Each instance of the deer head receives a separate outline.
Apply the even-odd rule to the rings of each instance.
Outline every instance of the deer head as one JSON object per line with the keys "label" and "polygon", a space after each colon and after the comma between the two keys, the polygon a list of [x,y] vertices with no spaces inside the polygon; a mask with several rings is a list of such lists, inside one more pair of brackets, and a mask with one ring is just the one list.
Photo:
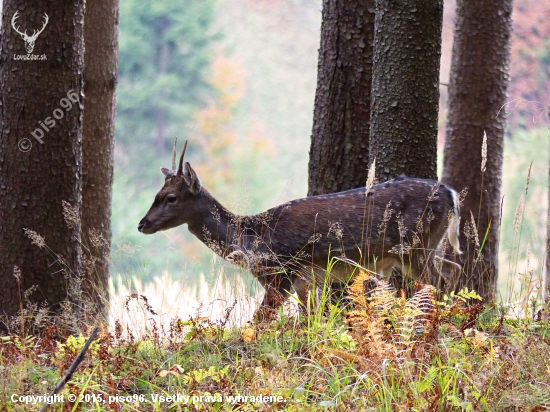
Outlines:
{"label": "deer head", "polygon": [[176,171],[176,159],[177,137],[174,143],[172,163],[172,169],[160,168],[165,178],[165,184],[155,197],[154,202],[144,218],[140,222],[137,229],[144,234],[152,234],[158,231],[170,229],[188,222],[197,211],[196,199],[201,190],[201,184],[195,172],[187,161],[183,164],[187,143],[187,140],[185,144],[180,157],[178,169]]}
{"label": "deer head", "polygon": [[13,16],[11,21],[13,29],[19,34],[20,34],[25,42],[25,47],[28,54],[32,53],[35,45],[35,42],[38,36],[45,28],[49,20],[48,14],[44,13],[44,20],[43,27],[39,30],[34,30],[31,36],[27,35],[26,31],[22,33],[16,25],[16,21],[18,17],[18,11],[16,11]]}

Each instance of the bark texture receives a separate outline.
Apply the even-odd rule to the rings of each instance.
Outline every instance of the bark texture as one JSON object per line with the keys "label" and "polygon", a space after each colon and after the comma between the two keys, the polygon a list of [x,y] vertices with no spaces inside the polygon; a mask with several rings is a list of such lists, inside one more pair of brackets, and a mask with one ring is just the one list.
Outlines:
{"label": "bark texture", "polygon": [[374,27],[374,0],[324,0],[322,13],[321,42],[319,53],[318,74],[309,165],[309,196],[337,192],[364,186],[366,181],[369,155],[370,115],[370,103],[372,72],[372,62]]}
{"label": "bark texture", "polygon": [[84,34],[85,38],[84,103],[82,148],[83,154],[82,211],[82,239],[92,257],[99,259],[86,267],[85,291],[89,297],[98,297],[101,304],[101,297],[107,297],[109,270],[108,256],[111,239],[111,195],[113,176],[114,137],[118,54],[118,0],[107,0],[100,2],[88,2],[86,6]]}
{"label": "bark texture", "polygon": [[376,9],[371,113],[370,162],[376,159],[376,175],[379,181],[385,181],[403,174],[414,177],[436,179],[437,133],[439,90],[439,71],[441,52],[441,38],[443,11],[443,0],[398,1],[376,0]]}
{"label": "bark texture", "polygon": [[[78,222],[70,228],[64,221],[62,202],[67,200],[76,211],[75,216],[78,220],[81,203],[82,106],[80,102],[83,82],[84,45],[83,40],[84,1],[56,2],[42,0],[29,3],[22,0],[6,0],[4,4],[0,46],[0,288],[0,317],[16,315],[24,301],[21,295],[34,286],[36,290],[28,296],[31,302],[59,309],[59,302],[67,297],[69,279],[81,274],[80,228]],[[32,54],[46,58],[37,60],[23,60],[18,57],[28,55],[23,39],[12,27],[12,18],[17,11],[19,30],[31,34],[42,27],[47,13],[50,21],[36,40]],[[25,228],[35,231],[45,239],[47,247],[39,247],[24,233]],[[77,102],[69,106],[67,96],[71,89]],[[14,273],[16,266],[21,273],[19,285]],[[40,136],[38,129],[43,130],[42,143],[32,135]],[[7,329],[6,325],[0,321],[0,329]]]}
{"label": "bark texture", "polygon": [[[461,230],[461,245],[465,252],[463,272],[455,287],[467,286],[473,288],[486,299],[491,300],[495,297],[498,268],[498,257],[503,143],[505,131],[505,118],[500,111],[506,102],[509,79],[510,41],[512,26],[512,0],[457,0],[457,6],[453,49],[452,56],[444,162],[442,181],[460,191],[467,187],[468,193],[461,208],[461,226],[468,230]],[[475,221],[480,247],[486,234],[488,234],[479,260],[479,248],[472,236],[471,223],[473,217]],[[482,154],[482,145],[484,130],[487,135],[487,148],[486,171],[481,172]]]}

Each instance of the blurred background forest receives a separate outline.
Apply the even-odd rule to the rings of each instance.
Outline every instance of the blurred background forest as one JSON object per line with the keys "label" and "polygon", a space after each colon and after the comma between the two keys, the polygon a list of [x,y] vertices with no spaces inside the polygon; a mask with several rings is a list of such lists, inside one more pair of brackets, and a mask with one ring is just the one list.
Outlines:
{"label": "blurred background forest", "polygon": [[[307,191],[307,167],[313,114],[322,5],[320,0],[189,0],[147,2],[120,0],[119,81],[117,92],[115,167],[113,195],[112,276],[135,277],[145,283],[168,272],[173,279],[193,285],[203,274],[207,281],[213,281],[221,262],[183,227],[146,237],[137,231],[137,224],[147,211],[164,180],[158,168],[170,166],[173,140],[176,135],[180,143],[189,138],[186,159],[193,165],[205,187],[225,206],[238,213],[257,213],[291,199],[305,196]],[[500,291],[503,295],[516,281],[519,272],[542,272],[545,247],[548,171],[548,108],[550,101],[550,23],[544,18],[550,14],[550,5],[536,0],[515,0],[509,104],[500,114],[509,118],[505,151],[503,191],[504,196],[501,240]],[[447,87],[450,68],[455,1],[445,0],[442,61],[439,147],[443,148]],[[519,199],[525,192],[525,182],[532,161],[530,184],[521,223],[514,225]]]}

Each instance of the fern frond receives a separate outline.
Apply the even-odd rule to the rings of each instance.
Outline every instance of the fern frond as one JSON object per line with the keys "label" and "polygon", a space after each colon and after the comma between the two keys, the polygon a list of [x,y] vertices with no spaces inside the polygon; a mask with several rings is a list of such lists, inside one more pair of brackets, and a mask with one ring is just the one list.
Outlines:
{"label": "fern frond", "polygon": [[413,342],[413,338],[417,335],[426,333],[428,328],[433,322],[435,318],[434,303],[436,289],[430,285],[425,285],[406,302],[402,315],[399,320],[397,325],[398,337],[398,343],[402,346],[404,350],[409,349]]}
{"label": "fern frond", "polygon": [[366,333],[368,326],[371,321],[370,316],[363,311],[355,310],[345,314],[345,325],[351,330],[353,338],[357,340],[362,340],[362,338]]}
{"label": "fern frond", "polygon": [[396,300],[396,292],[392,285],[386,280],[374,277],[372,278],[374,287],[370,292],[370,297],[367,299],[369,303],[369,307],[372,313],[376,314],[379,316],[387,316]]}
{"label": "fern frond", "polygon": [[385,327],[383,318],[378,318],[369,323],[364,347],[365,347],[370,358],[379,360],[386,359],[395,359],[396,347],[391,340],[388,342],[385,337]]}
{"label": "fern frond", "polygon": [[368,271],[360,270],[358,274],[354,278],[353,282],[348,288],[348,293],[353,300],[355,305],[362,308],[366,308],[367,306],[365,291],[364,285],[371,280],[372,276]]}

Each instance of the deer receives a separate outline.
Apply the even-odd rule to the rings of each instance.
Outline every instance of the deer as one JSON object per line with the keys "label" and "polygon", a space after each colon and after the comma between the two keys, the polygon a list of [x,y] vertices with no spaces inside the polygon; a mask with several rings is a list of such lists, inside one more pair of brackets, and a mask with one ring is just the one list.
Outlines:
{"label": "deer", "polygon": [[202,184],[189,162],[183,162],[187,144],[186,140],[176,169],[177,137],[174,145],[171,169],[161,168],[165,181],[144,218],[139,222],[138,229],[142,234],[152,234],[187,224],[189,231],[220,257],[231,263],[248,269],[265,289],[265,295],[256,313],[275,310],[293,293],[297,294],[300,302],[304,302],[312,284],[321,285],[325,282],[336,287],[348,283],[357,271],[357,266],[386,278],[397,270],[415,280],[432,279],[441,266],[441,260],[458,265],[445,259],[438,251],[450,244],[455,254],[460,255],[458,196],[452,188],[433,180],[401,176],[383,183],[335,193],[296,199],[255,215],[240,215],[232,213],[213,197]]}

